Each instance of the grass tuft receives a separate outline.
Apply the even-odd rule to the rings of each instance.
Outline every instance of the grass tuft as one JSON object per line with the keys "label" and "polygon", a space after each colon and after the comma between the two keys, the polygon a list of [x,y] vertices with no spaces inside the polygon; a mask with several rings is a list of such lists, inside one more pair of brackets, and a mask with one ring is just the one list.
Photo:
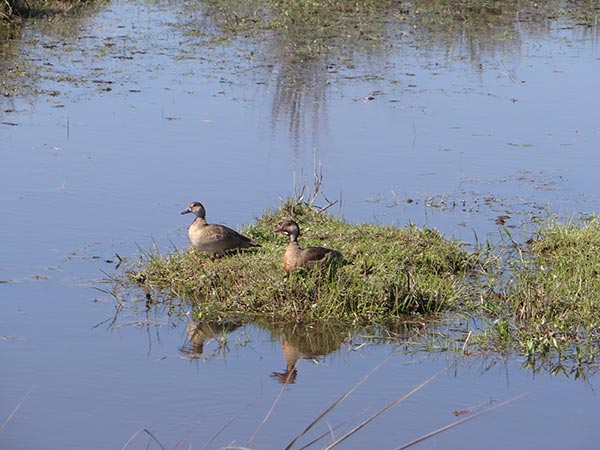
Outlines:
{"label": "grass tuft", "polygon": [[497,320],[495,325],[505,337],[512,326],[522,352],[530,356],[550,353],[572,353],[582,360],[589,356],[590,343],[597,346],[600,341],[600,224],[598,216],[588,219],[561,224],[552,221],[539,229],[535,236],[506,261],[510,273],[505,292],[497,298],[491,300],[502,306],[494,305],[496,309],[504,310],[506,314]]}

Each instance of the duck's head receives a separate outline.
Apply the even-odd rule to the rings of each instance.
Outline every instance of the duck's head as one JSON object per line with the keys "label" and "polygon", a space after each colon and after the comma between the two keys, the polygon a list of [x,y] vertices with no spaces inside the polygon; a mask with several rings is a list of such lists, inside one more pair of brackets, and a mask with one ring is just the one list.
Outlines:
{"label": "duck's head", "polygon": [[280,227],[274,230],[275,233],[284,233],[288,236],[294,237],[292,238],[295,239],[299,236],[300,232],[299,226],[295,221],[291,220],[287,220],[282,223]]}
{"label": "duck's head", "polygon": [[182,211],[181,214],[186,214],[191,213],[197,216],[198,217],[205,218],[205,210],[202,204],[198,202],[192,202],[185,211]]}

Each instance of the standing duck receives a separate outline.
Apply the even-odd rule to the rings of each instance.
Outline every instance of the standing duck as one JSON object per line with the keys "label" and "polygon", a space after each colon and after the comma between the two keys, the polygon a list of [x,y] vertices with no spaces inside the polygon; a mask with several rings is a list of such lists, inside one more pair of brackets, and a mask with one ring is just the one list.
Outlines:
{"label": "standing duck", "polygon": [[298,224],[292,220],[288,220],[283,222],[279,228],[273,231],[276,233],[285,233],[289,238],[289,243],[286,249],[283,259],[283,267],[285,271],[290,272],[299,268],[305,268],[309,269],[317,265],[326,265],[336,260],[343,260],[342,255],[338,251],[322,247],[313,247],[301,248],[297,242],[300,231]]}
{"label": "standing duck", "polygon": [[188,228],[188,235],[192,245],[200,250],[211,253],[213,259],[231,250],[253,247],[260,247],[260,245],[252,241],[247,237],[223,225],[215,224],[208,224],[205,218],[206,212],[202,204],[198,202],[192,202],[185,211],[180,214],[186,214],[191,213],[195,215],[195,219]]}

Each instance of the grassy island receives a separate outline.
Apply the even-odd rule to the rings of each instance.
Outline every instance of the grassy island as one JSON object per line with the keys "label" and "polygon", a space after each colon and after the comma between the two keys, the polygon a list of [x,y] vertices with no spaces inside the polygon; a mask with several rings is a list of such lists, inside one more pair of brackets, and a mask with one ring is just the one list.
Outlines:
{"label": "grassy island", "polygon": [[[150,293],[150,297],[179,298],[191,308],[197,320],[208,322],[229,320],[287,324],[334,324],[371,327],[411,319],[428,323],[431,315],[454,318],[453,331],[446,347],[471,352],[491,351],[503,353],[514,351],[529,356],[528,363],[538,364],[537,356],[559,355],[559,361],[571,360],[571,368],[593,364],[600,346],[600,222],[594,217],[561,224],[555,221],[542,224],[526,242],[518,243],[507,233],[505,243],[469,251],[463,243],[445,237],[437,231],[411,225],[400,227],[375,224],[352,224],[302,203],[288,200],[275,210],[267,211],[242,232],[262,246],[258,248],[227,255],[212,261],[211,256],[194,249],[176,249],[167,255],[155,250],[142,252],[139,262],[128,273],[128,277]],[[302,230],[299,240],[301,246],[324,246],[338,250],[350,264],[295,271],[288,275],[282,268],[282,260],[287,242],[286,237],[272,233],[283,220],[291,218],[299,222]]]}
{"label": "grassy island", "polygon": [[[243,231],[247,236],[261,244],[261,248],[227,255],[211,262],[210,255],[192,249],[178,250],[166,256],[156,252],[143,253],[140,268],[129,275],[150,289],[156,289],[187,300],[201,316],[218,317],[237,315],[245,318],[268,317],[277,321],[308,322],[322,320],[333,320],[355,323],[372,323],[413,313],[438,312],[456,308],[469,292],[473,273],[479,262],[478,256],[464,250],[462,243],[445,238],[439,232],[410,225],[404,228],[372,224],[351,224],[298,202],[286,201],[279,209],[267,212]],[[288,240],[272,231],[284,220],[291,218],[299,222],[302,230],[299,241],[301,246],[326,246],[340,251],[350,264],[295,271],[288,276],[282,269],[282,258]]]}

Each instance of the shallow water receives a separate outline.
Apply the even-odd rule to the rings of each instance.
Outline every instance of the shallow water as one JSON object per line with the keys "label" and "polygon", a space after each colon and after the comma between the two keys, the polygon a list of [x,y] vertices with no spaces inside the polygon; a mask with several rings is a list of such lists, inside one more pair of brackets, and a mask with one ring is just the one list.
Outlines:
{"label": "shallow water", "polygon": [[[596,80],[600,65],[597,28],[570,27],[554,21],[541,28],[519,22],[510,38],[475,47],[465,36],[451,41],[408,33],[386,45],[347,55],[331,54],[298,67],[283,59],[276,41],[230,40],[224,43],[212,39],[201,13],[161,4],[117,2],[73,20],[29,23],[19,39],[15,64],[28,69],[30,87],[24,94],[4,98],[0,114],[0,212],[3,224],[0,245],[0,286],[1,422],[23,401],[0,435],[1,449],[120,449],[135,432],[146,427],[169,449],[183,439],[197,449],[227,422],[240,414],[210,446],[245,445],[283,388],[272,375],[286,367],[279,336],[250,325],[229,334],[225,351],[209,338],[200,359],[180,351],[186,343],[186,322],[165,313],[122,311],[112,327],[116,304],[100,281],[113,272],[119,255],[132,258],[155,242],[162,251],[185,246],[187,219],[178,215],[192,199],[204,202],[210,219],[238,228],[294,191],[294,180],[312,179],[315,158],[323,166],[323,191],[330,199],[342,199],[341,213],[347,220],[435,226],[448,235],[471,241],[474,235],[495,237],[497,215],[507,214],[516,234],[526,235],[533,217],[553,212],[568,216],[600,209],[596,185],[599,93]],[[330,403],[392,353],[398,352],[327,419],[337,436],[442,369],[449,370],[344,443],[345,448],[393,448],[455,420],[454,411],[474,410],[527,393],[525,397],[421,444],[417,448],[595,448],[599,438],[598,376],[590,373],[587,381],[524,369],[518,356],[506,362],[474,358],[458,361],[444,353],[403,354],[395,345],[359,345],[356,337],[326,355],[300,361],[295,383],[287,386],[250,448],[282,448]],[[198,21],[208,32],[200,37],[181,24]],[[145,448],[147,436],[139,436],[129,448]]]}

